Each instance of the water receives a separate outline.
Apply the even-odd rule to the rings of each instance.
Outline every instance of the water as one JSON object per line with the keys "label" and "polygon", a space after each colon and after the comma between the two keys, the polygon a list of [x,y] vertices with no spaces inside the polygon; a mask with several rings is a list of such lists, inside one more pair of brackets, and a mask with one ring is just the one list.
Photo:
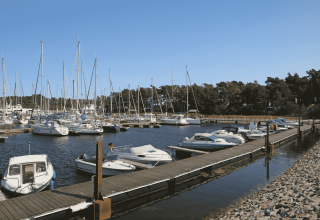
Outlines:
{"label": "water", "polygon": [[[220,211],[233,204],[240,198],[258,190],[265,185],[282,174],[298,160],[317,139],[310,135],[305,137],[300,145],[295,142],[277,149],[274,154],[270,159],[263,158],[239,170],[214,180],[206,182],[189,190],[178,193],[173,196],[157,202],[127,213],[117,218],[122,220],[129,219],[204,219],[216,216]],[[130,145],[135,146],[140,146],[146,144],[150,144],[160,149],[165,149],[168,145],[176,146],[183,141],[184,137],[190,137],[199,132],[205,132],[208,130],[216,130],[228,124],[208,124],[199,126],[185,126],[181,127],[171,126],[161,126],[159,129],[155,128],[131,128],[128,132],[110,133],[104,133],[103,135],[93,136],[88,135],[59,137],[39,136],[29,133],[14,135],[10,135],[6,142],[0,144],[1,153],[0,168],[0,172],[3,172],[10,157],[15,156],[25,155],[29,153],[28,142],[31,142],[31,154],[47,154],[50,158],[56,172],[57,177],[55,183],[55,187],[61,187],[91,180],[91,175],[86,175],[83,173],[77,172],[76,165],[74,160],[84,152],[95,156],[95,146],[97,140],[103,140],[105,154],[108,149],[107,144],[111,142],[116,146]]]}

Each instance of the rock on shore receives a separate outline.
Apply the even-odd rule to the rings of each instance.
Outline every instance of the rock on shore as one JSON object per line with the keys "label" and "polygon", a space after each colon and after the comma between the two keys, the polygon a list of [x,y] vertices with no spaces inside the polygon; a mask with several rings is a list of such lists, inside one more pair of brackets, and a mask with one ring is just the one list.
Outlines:
{"label": "rock on shore", "polygon": [[320,145],[318,144],[309,150],[293,167],[289,169],[281,176],[276,179],[270,184],[264,188],[256,195],[250,198],[244,199],[240,202],[237,208],[233,208],[224,213],[219,215],[218,219],[298,219],[320,219]]}

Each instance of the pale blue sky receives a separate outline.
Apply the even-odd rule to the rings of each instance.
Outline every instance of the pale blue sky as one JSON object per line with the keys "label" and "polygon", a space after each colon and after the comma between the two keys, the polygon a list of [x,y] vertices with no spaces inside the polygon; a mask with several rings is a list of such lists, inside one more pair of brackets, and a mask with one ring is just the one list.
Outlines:
{"label": "pale blue sky", "polygon": [[[109,95],[109,83],[108,72],[111,67],[113,85],[115,90],[127,88],[130,83],[132,89],[149,86],[153,77],[155,87],[171,83],[173,69],[174,84],[186,84],[185,68],[187,64],[192,83],[200,85],[204,83],[215,84],[222,81],[241,81],[245,83],[256,80],[263,85],[268,76],[285,79],[288,72],[305,76],[307,71],[313,68],[320,70],[320,20],[319,15],[320,1],[303,1],[285,0],[281,1],[207,0],[190,1],[186,0],[161,1],[143,0],[105,0],[101,1],[63,0],[48,1],[40,0],[27,1],[17,0],[0,0],[0,51],[3,55],[12,96],[15,82],[15,70],[18,74],[18,80],[22,79],[25,95],[31,95],[32,81],[36,82],[41,50],[40,40],[44,40],[44,60],[43,69],[44,73],[43,84],[49,79],[53,95],[56,96],[57,84],[59,84],[59,93],[62,86],[62,62],[64,61],[69,78],[77,48],[78,35],[81,42],[83,66],[88,83],[96,56],[98,65],[99,89],[105,89]],[[73,79],[77,80],[75,71]]]}

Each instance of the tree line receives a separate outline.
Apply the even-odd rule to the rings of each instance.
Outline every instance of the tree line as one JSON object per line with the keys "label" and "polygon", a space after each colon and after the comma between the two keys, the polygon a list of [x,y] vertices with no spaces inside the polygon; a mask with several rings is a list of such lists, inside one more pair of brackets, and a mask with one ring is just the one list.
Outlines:
{"label": "tree line", "polygon": [[[229,81],[216,83],[216,85],[205,83],[201,85],[194,84],[189,86],[181,85],[165,85],[158,88],[154,87],[135,89],[125,89],[120,92],[115,92],[108,96],[98,96],[96,102],[100,109],[104,108],[106,113],[112,111],[113,113],[135,111],[139,108],[140,113],[147,112],[185,112],[189,109],[197,109],[200,114],[247,115],[260,115],[264,114],[294,116],[304,116],[320,118],[320,72],[313,69],[308,71],[306,76],[301,77],[296,73],[294,74],[288,73],[286,79],[267,77],[264,85],[260,85],[257,81],[251,82],[245,84],[240,81]],[[22,103],[23,108],[37,108],[40,104],[40,95],[30,96],[18,97],[18,103]],[[45,100],[47,104],[49,100],[51,110],[61,109],[64,102],[62,98],[57,98],[53,97]],[[66,101],[66,109],[76,108],[76,101],[69,98]],[[93,104],[93,99],[80,100],[80,104]],[[7,98],[7,102],[15,103],[16,98],[13,96]],[[187,96],[188,94],[188,105],[187,107]],[[112,110],[111,107],[111,98],[112,100]]]}

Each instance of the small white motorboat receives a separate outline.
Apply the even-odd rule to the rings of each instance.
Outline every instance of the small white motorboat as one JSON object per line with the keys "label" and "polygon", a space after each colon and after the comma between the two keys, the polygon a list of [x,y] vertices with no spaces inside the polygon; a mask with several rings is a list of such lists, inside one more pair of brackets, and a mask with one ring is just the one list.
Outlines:
{"label": "small white motorboat", "polygon": [[243,133],[246,137],[248,140],[252,140],[261,139],[265,137],[266,135],[266,133],[261,132],[263,131],[257,130],[251,130],[253,131],[248,131],[244,133]]}
{"label": "small white motorboat", "polygon": [[180,114],[178,115],[173,115],[167,118],[161,118],[160,120],[162,125],[187,125],[189,124],[185,118],[185,116]]}
{"label": "small white motorboat", "polygon": [[222,138],[226,140],[227,142],[238,143],[236,144],[241,144],[245,143],[245,139],[243,138],[241,134],[233,134],[232,132],[228,132],[224,130],[218,130],[214,131],[207,131],[207,133],[211,133],[214,136],[218,138]]}
{"label": "small white motorboat", "polygon": [[[102,168],[102,174],[106,176],[111,176],[133,171],[137,168],[136,167],[130,164],[124,162],[120,160],[120,158],[116,155],[113,155],[109,156],[103,157]],[[96,174],[96,156],[92,157],[87,154],[82,154],[80,157],[75,160],[77,167],[77,169],[86,172],[94,174]]]}
{"label": "small white motorboat", "polygon": [[69,129],[65,126],[58,124],[58,122],[56,121],[47,121],[43,124],[36,124],[33,126],[32,133],[35,134],[39,135],[58,136],[64,136],[68,135],[69,131]]}
{"label": "small white motorboat", "polygon": [[[276,123],[281,122],[281,124],[283,124],[293,126],[299,126],[299,123],[298,122],[290,121],[284,118],[278,118],[274,119],[274,121],[278,122]],[[301,122],[300,124],[302,125],[304,123]]]}
{"label": "small white motorboat", "polygon": [[121,158],[143,163],[147,164],[158,165],[171,162],[172,158],[170,154],[162,150],[155,148],[151,145],[147,145],[142,146],[138,147],[126,146],[113,147],[108,154],[109,155],[117,155]]}
{"label": "small white motorboat", "polygon": [[218,150],[232,147],[238,144],[234,143],[231,143],[221,138],[218,138],[214,136],[210,133],[196,133],[194,136],[189,139],[188,137],[185,137],[183,143],[178,145],[185,148],[208,150]]}
{"label": "small white motorboat", "polygon": [[102,127],[97,125],[93,125],[89,123],[73,123],[68,126],[69,130],[76,131],[80,133],[81,134],[86,134],[99,135],[103,133],[103,129]]}
{"label": "small white motorboat", "polygon": [[55,179],[55,173],[52,165],[50,160],[47,155],[31,155],[14,157],[10,158],[7,168],[1,180],[1,184],[4,190],[17,195],[24,195],[38,192],[44,189],[49,186],[51,181]]}

